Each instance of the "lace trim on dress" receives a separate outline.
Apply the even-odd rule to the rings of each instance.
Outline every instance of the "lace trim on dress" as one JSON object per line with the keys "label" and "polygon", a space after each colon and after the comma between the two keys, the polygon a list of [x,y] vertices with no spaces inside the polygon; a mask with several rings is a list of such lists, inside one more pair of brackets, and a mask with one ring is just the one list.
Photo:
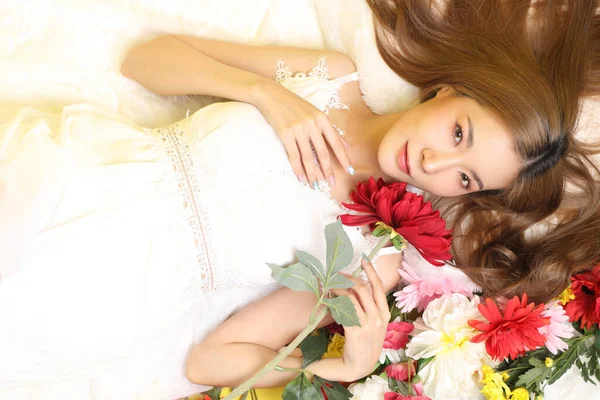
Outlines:
{"label": "lace trim on dress", "polygon": [[[308,76],[311,77],[329,80],[327,65],[325,56],[319,56],[316,65],[307,73],[298,72],[294,74],[284,60],[280,59],[277,60],[275,75],[275,80],[279,83],[285,80],[293,77],[296,78],[304,78]],[[324,110],[325,114],[328,114],[331,109],[349,110],[350,106],[342,102],[339,97],[338,88],[335,91],[331,96]]]}
{"label": "lace trim on dress", "polygon": [[[285,80],[291,78],[304,78],[308,76],[311,77],[329,80],[327,65],[325,56],[319,56],[316,64],[307,74],[302,72],[294,73],[285,62],[284,60],[278,59],[276,64],[275,77],[276,82],[280,83]],[[327,116],[331,109],[350,110],[350,106],[341,101],[339,95],[339,86],[334,90],[325,107],[324,112]],[[332,124],[340,136],[344,136],[346,132],[334,124]],[[315,152],[313,148],[313,155],[317,164],[319,163]],[[319,186],[328,186],[328,185],[319,182]],[[330,188],[329,187],[323,189],[325,189],[329,194]]]}
{"label": "lace trim on dress", "polygon": [[176,177],[178,189],[183,198],[182,205],[186,212],[188,219],[188,224],[192,234],[194,247],[196,251],[195,261],[200,270],[202,290],[213,291],[218,290],[215,278],[213,261],[209,239],[210,230],[197,195],[199,188],[189,146],[184,136],[187,120],[183,120],[165,128],[157,128],[157,133],[172,164]]}

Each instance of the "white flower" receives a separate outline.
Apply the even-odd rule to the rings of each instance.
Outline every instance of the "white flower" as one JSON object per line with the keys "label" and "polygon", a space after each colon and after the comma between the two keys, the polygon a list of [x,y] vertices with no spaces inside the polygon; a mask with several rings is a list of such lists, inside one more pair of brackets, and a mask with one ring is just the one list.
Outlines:
{"label": "white flower", "polygon": [[357,383],[353,384],[349,387],[349,391],[353,394],[352,400],[384,400],[384,394],[391,391],[386,380],[376,375],[367,378],[367,380],[363,383]]}
{"label": "white flower", "polygon": [[468,320],[482,318],[477,307],[480,301],[477,296],[470,300],[465,295],[456,293],[451,295],[445,295],[432,301],[427,307],[422,318],[415,322],[415,335],[408,344],[406,350],[406,356],[416,359],[436,357],[418,372],[424,386],[424,394],[432,398],[448,400],[457,399],[482,399],[479,371],[483,365],[495,365],[485,350],[485,343],[471,343],[470,339],[479,333],[468,325]]}
{"label": "white flower", "polygon": [[404,350],[402,349],[396,350],[383,348],[379,359],[380,364],[386,363],[386,359],[393,363],[397,363],[404,359]]}
{"label": "white flower", "polygon": [[399,363],[402,359],[403,361],[405,353],[403,349],[396,350],[383,348],[379,359],[380,364],[386,363],[386,359],[390,361],[392,363]]}

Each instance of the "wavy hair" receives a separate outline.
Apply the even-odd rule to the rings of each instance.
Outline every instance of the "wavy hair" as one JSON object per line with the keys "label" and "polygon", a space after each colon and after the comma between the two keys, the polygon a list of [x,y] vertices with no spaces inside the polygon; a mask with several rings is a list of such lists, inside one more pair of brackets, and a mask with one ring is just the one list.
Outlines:
{"label": "wavy hair", "polygon": [[600,172],[589,157],[600,153],[599,147],[581,142],[575,136],[582,98],[600,93],[600,18],[597,0],[443,0],[367,0],[374,13],[378,48],[385,61],[398,75],[421,89],[421,101],[429,100],[443,84],[453,87],[459,94],[471,97],[500,117],[511,135],[522,162],[520,174],[514,183],[501,191],[486,191],[454,198],[434,198],[435,202],[454,229],[453,253],[456,263],[490,296],[510,296],[527,292],[532,300],[545,301],[559,294],[569,283],[572,274],[591,267],[600,261]]}

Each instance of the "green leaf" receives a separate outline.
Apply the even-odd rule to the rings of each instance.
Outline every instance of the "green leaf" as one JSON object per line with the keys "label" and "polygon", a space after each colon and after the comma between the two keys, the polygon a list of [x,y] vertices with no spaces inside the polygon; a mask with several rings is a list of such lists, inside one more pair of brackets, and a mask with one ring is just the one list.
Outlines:
{"label": "green leaf", "polygon": [[550,385],[558,380],[576,361],[579,357],[585,344],[582,340],[573,345],[569,348],[560,356],[560,360],[556,362],[552,373],[549,379],[547,384]]}
{"label": "green leaf", "polygon": [[[352,398],[352,393],[338,382],[334,382],[323,379],[315,375],[313,378],[313,386],[317,389],[318,393],[322,387],[329,400],[347,400]],[[332,387],[327,386],[331,385]]]}
{"label": "green leaf", "polygon": [[354,286],[354,282],[345,276],[340,274],[337,274],[330,278],[325,287],[324,290],[327,291],[331,289],[346,289],[351,287]]}
{"label": "green leaf", "polygon": [[308,267],[319,280],[324,283],[325,281],[323,264],[322,266],[321,262],[317,258],[305,252],[301,251],[297,251],[297,257],[299,262],[304,265]]}
{"label": "green leaf", "polygon": [[600,367],[599,363],[600,353],[594,348],[588,353],[589,359],[585,365],[586,369],[589,373],[587,381],[584,376],[584,381],[593,383],[594,385],[596,384],[592,378],[595,378],[600,383]]}
{"label": "green leaf", "polygon": [[595,337],[596,335],[594,346],[599,353],[600,351],[600,332],[597,331]]}
{"label": "green leaf", "polygon": [[326,255],[327,265],[327,280],[347,266],[351,263],[353,256],[353,248],[350,240],[343,228],[343,226],[339,220],[337,222],[326,225],[325,232],[327,247]]}
{"label": "green leaf", "polygon": [[531,357],[529,360],[529,364],[534,367],[545,367],[545,363],[542,363],[541,361],[534,357]]}
{"label": "green leaf", "polygon": [[311,400],[318,399],[320,395],[305,374],[301,373],[291,382],[286,386],[282,395],[282,400]]}
{"label": "green leaf", "polygon": [[419,371],[432,361],[435,357],[430,357],[428,358],[422,358],[418,360],[417,369]]}
{"label": "green leaf", "polygon": [[201,393],[209,396],[211,400],[219,400],[221,394],[222,388],[217,387],[205,392]]}
{"label": "green leaf", "polygon": [[516,386],[519,387],[526,386],[524,387],[529,388],[538,383],[542,380],[549,370],[544,366],[544,368],[540,368],[536,367],[529,370],[525,373],[521,375],[517,381]]}
{"label": "green leaf", "polygon": [[329,308],[333,317],[338,324],[345,326],[360,326],[354,305],[351,300],[347,297],[337,297],[330,299],[323,299],[323,303]]}
{"label": "green leaf", "polygon": [[287,267],[281,267],[274,264],[268,264],[272,271],[273,276],[279,283],[296,291],[303,291],[314,292],[318,297],[319,293],[319,287],[317,279],[311,272],[308,267],[300,263],[296,263]]}
{"label": "green leaf", "polygon": [[303,359],[302,368],[306,368],[310,364],[318,360],[320,360],[327,350],[329,341],[329,338],[325,331],[321,329],[315,331],[309,335],[301,342],[300,347],[302,354]]}

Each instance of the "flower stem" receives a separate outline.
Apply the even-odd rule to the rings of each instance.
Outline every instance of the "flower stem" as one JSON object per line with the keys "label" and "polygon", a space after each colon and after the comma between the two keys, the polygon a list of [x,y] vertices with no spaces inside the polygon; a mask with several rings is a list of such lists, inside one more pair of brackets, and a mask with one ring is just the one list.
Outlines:
{"label": "flower stem", "polygon": [[302,368],[288,368],[277,366],[275,368],[276,371],[281,372],[289,372],[306,373],[310,373],[311,372],[307,370]]}
{"label": "flower stem", "polygon": [[[323,307],[317,314],[318,309],[321,305],[322,295],[319,302],[313,310],[311,314],[310,322],[291,343],[279,352],[275,357],[253,376],[235,389],[222,400],[234,400],[234,398],[243,394],[249,390],[266,375],[277,367],[293,350],[297,348],[300,344],[309,334],[315,330],[318,325],[325,317],[329,311],[327,307]],[[390,235],[384,235],[379,243],[375,247],[368,256],[369,260],[372,260],[390,238]],[[360,266],[352,275],[357,276],[364,270]]]}
{"label": "flower stem", "polygon": [[[255,384],[267,374],[277,367],[279,363],[285,359],[294,349],[298,347],[301,342],[313,331],[321,320],[328,314],[328,307],[324,307],[316,316],[314,322],[306,326],[302,332],[287,346],[274,358],[253,376],[241,385],[236,388],[228,395],[223,400],[231,400],[247,391]],[[320,303],[315,309],[320,306]]]}
{"label": "flower stem", "polygon": [[[368,257],[369,261],[372,261],[383,247],[390,239],[391,235],[387,234],[382,237],[382,238],[376,245],[370,253],[369,253]],[[358,277],[364,270],[360,265],[352,274],[354,277]]]}

